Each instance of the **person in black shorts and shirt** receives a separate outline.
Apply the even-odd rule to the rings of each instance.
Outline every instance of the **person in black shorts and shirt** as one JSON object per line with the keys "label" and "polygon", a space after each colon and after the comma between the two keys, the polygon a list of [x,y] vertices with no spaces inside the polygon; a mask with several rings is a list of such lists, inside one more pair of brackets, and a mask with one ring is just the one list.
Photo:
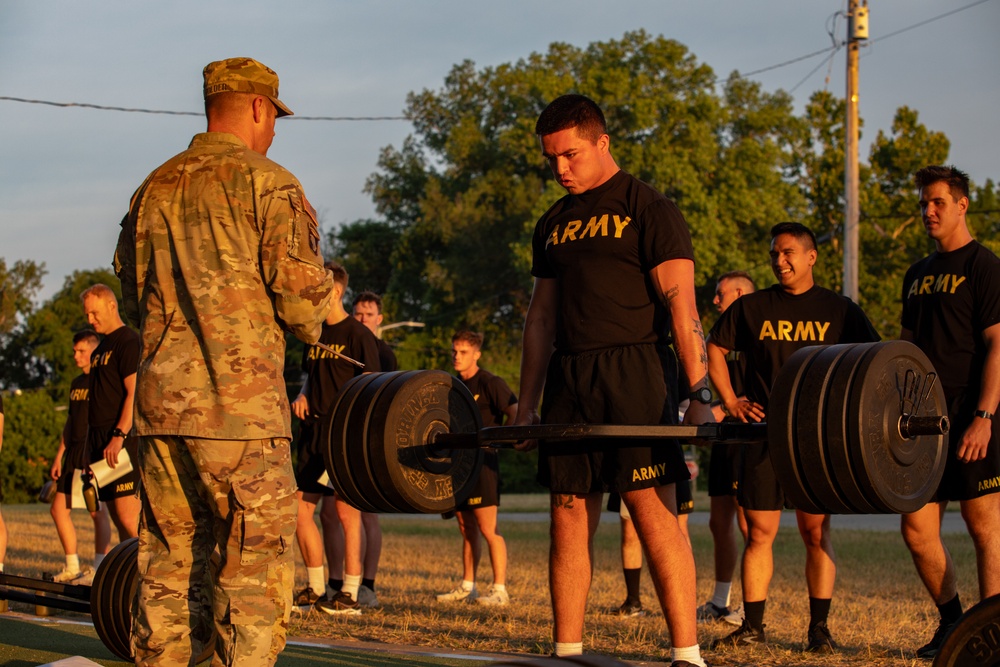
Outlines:
{"label": "person in black shorts and shirt", "polygon": [[[688,423],[712,422],[703,333],[695,302],[693,249],[685,220],[673,202],[646,184],[619,169],[612,155],[604,115],[593,101],[581,95],[564,95],[548,105],[535,124],[543,155],[558,183],[569,193],[552,206],[537,223],[532,243],[534,285],[524,327],[517,426],[538,423],[648,424],[675,423],[657,350],[670,330],[684,373],[697,398],[684,416]],[[673,662],[703,666],[697,641],[694,559],[679,529],[674,484],[687,483],[690,477],[678,442],[645,443],[624,439],[541,442],[538,480],[550,489],[552,526],[549,570],[556,655],[581,654],[585,610],[592,570],[591,547],[601,511],[603,491],[619,491],[645,548],[671,638]],[[544,390],[541,418],[537,411]]]}
{"label": "person in black shorts and shirt", "polygon": [[73,360],[83,372],[71,381],[68,414],[50,473],[51,478],[57,482],[57,492],[49,509],[66,556],[66,567],[52,578],[57,582],[73,582],[77,585],[90,585],[94,572],[110,549],[110,524],[106,506],[102,504],[99,510],[90,514],[94,524],[95,557],[93,569],[81,568],[77,551],[77,534],[70,515],[73,479],[76,470],[85,470],[91,462],[87,445],[88,430],[89,378],[91,357],[100,342],[97,334],[90,330],[76,332],[73,338]]}
{"label": "person in black shorts and shirt", "polygon": [[902,533],[921,579],[939,610],[941,621],[931,641],[917,650],[917,657],[930,658],[936,655],[946,633],[962,613],[953,561],[941,538],[941,518],[949,500],[958,500],[976,552],[980,599],[1000,594],[1000,438],[994,417],[1000,398],[1000,259],[972,238],[966,219],[969,202],[969,176],[954,167],[928,166],[916,173],[922,219],[928,235],[934,242],[936,251],[909,267],[902,286],[902,339],[914,342],[929,356],[946,395],[951,425],[945,474],[933,499],[919,511],[901,516]]}
{"label": "person in black shorts and shirt", "polygon": [[[348,274],[339,264],[328,262],[325,266],[333,274],[334,288],[330,312],[324,323],[319,342],[365,365],[362,369],[329,351],[313,345],[306,346],[301,366],[307,376],[300,392],[292,404],[292,412],[301,420],[297,451],[298,457],[295,472],[298,502],[296,534],[309,577],[309,587],[296,593],[293,600],[294,607],[313,605],[330,614],[360,614],[358,596],[362,575],[361,552],[361,512],[336,496],[331,488],[319,482],[325,471],[324,459],[317,443],[320,423],[333,407],[338,392],[347,381],[361,373],[380,371],[376,339],[369,329],[348,314],[342,302],[348,283]],[[322,498],[321,521],[335,529],[336,523],[323,520],[323,514],[331,511],[330,500],[335,502],[333,510],[344,532],[344,584],[330,599],[325,596],[326,580],[323,570],[324,542],[314,521],[315,508]],[[328,554],[328,558],[338,558],[339,554]]]}
{"label": "person in black shorts and shirt", "polygon": [[[796,351],[807,346],[875,342],[880,338],[860,307],[845,297],[814,284],[813,267],[817,258],[815,235],[802,224],[788,222],[775,225],[771,231],[770,263],[779,284],[739,298],[722,315],[710,331],[708,349],[711,376],[728,415],[746,422],[764,421],[771,387],[782,365]],[[739,630],[715,642],[714,646],[764,643],[763,619],[767,593],[773,571],[772,545],[777,534],[785,498],[770,461],[767,443],[744,445],[737,497],[746,514],[749,536],[743,556],[742,581],[745,618]],[[828,514],[810,514],[796,510],[796,520],[806,548],[806,578],[809,591],[810,613],[807,652],[830,652],[837,648],[826,625],[837,575]],[[740,399],[733,389],[725,357],[734,349],[746,354],[745,399]]]}
{"label": "person in black shorts and shirt", "polygon": [[141,344],[139,335],[124,324],[119,313],[117,298],[111,288],[97,283],[80,294],[85,314],[94,331],[105,336],[92,354],[91,361],[88,407],[88,445],[90,449],[90,463],[104,459],[111,468],[118,467],[120,452],[124,447],[134,469],[99,490],[98,499],[110,503],[110,516],[116,527],[121,541],[138,536],[138,523],[140,510],[138,461],[136,440],[129,437],[132,426],[135,387]]}
{"label": "person in black shorts and shirt", "polygon": [[[497,450],[488,447],[484,452],[484,462],[474,489],[466,500],[455,509],[463,541],[463,580],[460,586],[449,592],[437,595],[438,602],[468,601],[486,605],[502,606],[509,603],[509,595],[506,589],[507,550],[505,540],[496,528],[501,486]],[[518,400],[503,379],[478,366],[484,338],[482,334],[464,330],[454,334],[452,338],[452,355],[454,370],[473,395],[480,410],[484,427],[502,425],[505,417],[511,421],[516,414]],[[475,585],[476,575],[481,554],[480,534],[485,539],[489,551],[493,575],[493,585],[485,595],[479,596]]]}
{"label": "person in black shorts and shirt", "polygon": [[[738,560],[739,552],[733,529],[734,519],[745,542],[748,537],[745,516],[737,501],[739,455],[742,445],[718,442],[711,445],[708,479],[708,492],[710,499],[710,514],[709,525],[713,540],[714,567],[715,581],[712,599],[698,607],[698,621],[716,620],[738,626],[742,624],[742,607],[730,610],[730,597],[732,580]],[[755,285],[750,275],[743,271],[732,271],[720,276],[717,282],[713,303],[721,315],[737,299],[756,290]],[[744,396],[743,381],[746,365],[746,358],[739,350],[732,350],[726,360],[733,391],[739,398]],[[713,411],[718,422],[726,417],[720,401],[713,403]]]}

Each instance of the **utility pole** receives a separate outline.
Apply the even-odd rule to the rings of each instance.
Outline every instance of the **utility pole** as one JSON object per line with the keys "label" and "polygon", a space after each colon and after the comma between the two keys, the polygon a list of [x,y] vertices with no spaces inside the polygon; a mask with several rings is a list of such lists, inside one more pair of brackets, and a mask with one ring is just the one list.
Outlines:
{"label": "utility pole", "polygon": [[843,294],[857,303],[859,296],[859,174],[858,151],[859,136],[858,119],[858,66],[860,42],[868,39],[868,1],[849,0],[848,21],[846,94],[845,159],[845,211],[843,265]]}

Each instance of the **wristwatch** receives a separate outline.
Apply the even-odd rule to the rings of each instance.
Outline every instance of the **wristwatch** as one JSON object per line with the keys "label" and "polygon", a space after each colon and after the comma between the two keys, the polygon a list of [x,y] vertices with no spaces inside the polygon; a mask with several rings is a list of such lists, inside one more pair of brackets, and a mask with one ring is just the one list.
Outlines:
{"label": "wristwatch", "polygon": [[990,412],[985,410],[978,410],[978,409],[974,412],[974,416],[989,420],[992,420],[994,415]]}
{"label": "wristwatch", "polygon": [[697,401],[706,404],[711,404],[712,400],[712,393],[710,389],[706,387],[701,387],[701,388],[693,390],[688,397],[690,401]]}
{"label": "wristwatch", "polygon": [[113,437],[119,437],[123,439],[127,439],[127,433],[116,427],[112,430],[111,435]]}

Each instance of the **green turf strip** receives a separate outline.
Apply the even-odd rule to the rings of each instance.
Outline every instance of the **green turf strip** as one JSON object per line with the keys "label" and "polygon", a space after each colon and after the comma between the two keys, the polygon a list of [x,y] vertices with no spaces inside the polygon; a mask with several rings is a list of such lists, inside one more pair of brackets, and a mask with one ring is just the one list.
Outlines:
{"label": "green turf strip", "polygon": [[[86,624],[53,623],[42,621],[30,622],[0,615],[0,665],[7,667],[32,667],[73,656],[81,656],[105,666],[122,667],[131,664],[116,659],[101,642],[91,626]],[[280,667],[306,667],[314,665],[336,667],[421,667],[425,666],[462,667],[488,664],[482,660],[438,655],[385,653],[369,650],[353,650],[320,646],[288,645],[276,663]]]}

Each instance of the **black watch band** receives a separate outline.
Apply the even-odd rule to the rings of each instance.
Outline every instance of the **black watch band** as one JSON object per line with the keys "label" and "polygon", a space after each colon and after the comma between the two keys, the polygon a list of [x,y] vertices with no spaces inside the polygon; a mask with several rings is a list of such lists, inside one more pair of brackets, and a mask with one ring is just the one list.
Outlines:
{"label": "black watch band", "polygon": [[120,437],[123,439],[127,439],[127,434],[119,428],[115,427],[111,433],[112,437]]}
{"label": "black watch band", "polygon": [[711,404],[713,398],[711,390],[705,387],[704,387],[691,391],[688,397],[690,401],[697,401],[707,405]]}
{"label": "black watch band", "polygon": [[974,412],[974,416],[984,418],[982,419],[992,420],[994,415],[992,413],[985,410],[977,410]]}

